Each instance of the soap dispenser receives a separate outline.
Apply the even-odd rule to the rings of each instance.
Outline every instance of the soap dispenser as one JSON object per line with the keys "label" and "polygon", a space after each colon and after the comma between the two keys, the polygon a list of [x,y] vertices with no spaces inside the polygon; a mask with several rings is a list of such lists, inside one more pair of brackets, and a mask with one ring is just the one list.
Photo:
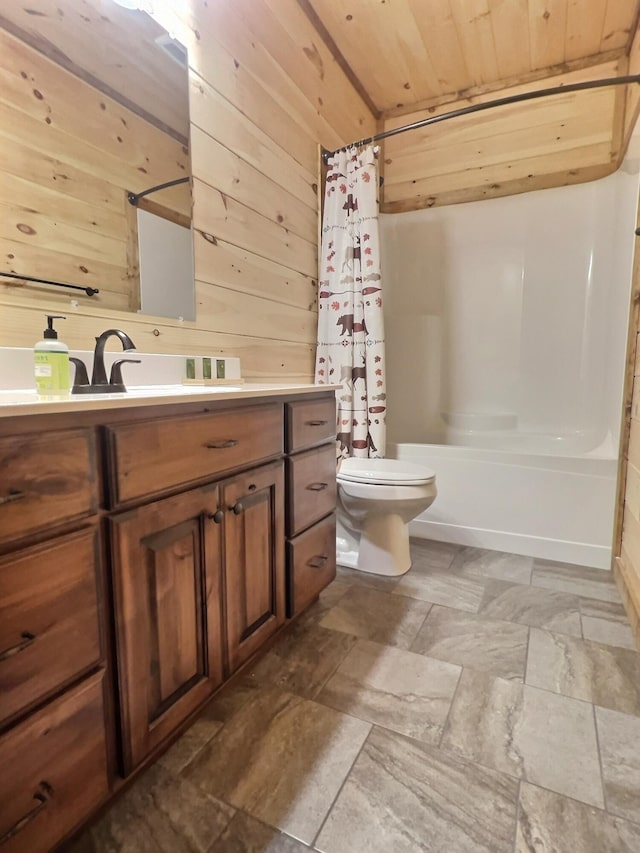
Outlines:
{"label": "soap dispenser", "polygon": [[57,333],[53,326],[53,320],[67,318],[60,315],[47,315],[47,327],[44,331],[43,338],[34,345],[34,363],[35,383],[38,394],[44,396],[69,394],[70,385],[69,352],[67,345],[58,339]]}

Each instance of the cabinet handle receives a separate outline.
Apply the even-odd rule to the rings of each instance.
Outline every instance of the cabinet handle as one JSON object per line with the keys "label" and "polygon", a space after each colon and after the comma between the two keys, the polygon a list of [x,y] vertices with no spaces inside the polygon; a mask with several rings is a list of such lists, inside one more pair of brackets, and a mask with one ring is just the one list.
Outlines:
{"label": "cabinet handle", "polygon": [[233,439],[229,439],[223,441],[211,443],[208,443],[204,446],[208,449],[225,449],[233,447],[238,445],[240,441]]}
{"label": "cabinet handle", "polygon": [[27,497],[27,493],[20,491],[16,489],[10,489],[8,494],[4,496],[0,497],[0,505],[8,504],[25,498]]}
{"label": "cabinet handle", "polygon": [[307,560],[307,565],[313,568],[320,568],[324,566],[329,559],[328,555],[317,555]]}
{"label": "cabinet handle", "polygon": [[327,424],[329,420],[309,420],[311,421],[307,421],[307,425],[312,426],[322,426]]}
{"label": "cabinet handle", "polygon": [[34,794],[33,799],[37,801],[36,805],[13,825],[11,828],[0,837],[0,845],[2,845],[16,835],[46,807],[53,793],[51,787],[45,782],[41,782],[38,789]]}
{"label": "cabinet handle", "polygon": [[212,520],[217,524],[221,524],[224,519],[224,514],[222,510],[218,509],[216,512],[208,515],[208,518]]}
{"label": "cabinet handle", "polygon": [[11,647],[0,652],[0,662],[4,661],[25,649],[35,641],[36,637],[34,634],[25,631],[21,633],[21,642]]}
{"label": "cabinet handle", "polygon": [[239,501],[232,506],[228,508],[236,515],[240,515],[244,510],[244,507],[242,503]]}
{"label": "cabinet handle", "polygon": [[316,491],[321,491],[328,488],[328,483],[322,482],[318,482],[316,483],[312,483],[306,487],[307,490]]}

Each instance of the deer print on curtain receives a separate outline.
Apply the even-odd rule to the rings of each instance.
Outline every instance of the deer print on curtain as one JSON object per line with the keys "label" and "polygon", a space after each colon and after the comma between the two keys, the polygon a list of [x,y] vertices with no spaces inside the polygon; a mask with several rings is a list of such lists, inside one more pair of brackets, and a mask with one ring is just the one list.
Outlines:
{"label": "deer print on curtain", "polygon": [[385,423],[386,403],[384,342],[378,220],[378,187],[377,150],[370,146],[362,150],[352,149],[337,153],[330,159],[326,183],[319,280],[318,339],[315,376],[316,384],[340,384],[341,388],[337,393],[337,436],[340,456],[383,457],[385,450]]}

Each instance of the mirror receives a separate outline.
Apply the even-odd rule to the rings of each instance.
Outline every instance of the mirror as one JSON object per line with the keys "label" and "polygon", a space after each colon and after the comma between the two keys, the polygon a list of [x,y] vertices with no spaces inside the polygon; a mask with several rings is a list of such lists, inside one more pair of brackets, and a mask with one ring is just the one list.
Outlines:
{"label": "mirror", "polygon": [[[123,8],[112,0],[32,0],[27,4],[4,4],[0,12],[0,206],[0,271],[99,289],[97,296],[78,295],[78,299],[99,307],[195,319],[191,213],[187,51],[145,12]],[[75,292],[1,277],[0,285],[53,301],[73,297]],[[180,179],[179,184],[147,194],[152,187]],[[138,197],[131,205],[128,196]]]}

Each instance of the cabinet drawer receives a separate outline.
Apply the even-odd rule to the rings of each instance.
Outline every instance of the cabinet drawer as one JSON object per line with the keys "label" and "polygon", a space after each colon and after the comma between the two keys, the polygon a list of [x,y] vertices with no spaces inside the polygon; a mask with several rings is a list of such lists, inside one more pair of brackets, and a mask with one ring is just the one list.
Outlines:
{"label": "cabinet drawer", "polygon": [[108,796],[108,782],[102,675],[98,673],[38,712],[0,738],[0,764],[5,770],[0,779],[0,850],[4,853],[47,853]]}
{"label": "cabinet drawer", "polygon": [[330,444],[295,455],[287,460],[287,523],[288,535],[292,537],[333,511],[336,504],[336,460],[334,444]]}
{"label": "cabinet drawer", "polygon": [[62,522],[91,514],[97,510],[97,494],[94,438],[91,430],[69,430],[11,436],[0,439],[0,542],[11,541]]}
{"label": "cabinet drawer", "polygon": [[299,401],[287,404],[286,411],[287,443],[287,452],[293,452],[322,443],[336,437],[336,409],[335,398],[332,396],[324,399]]}
{"label": "cabinet drawer", "polygon": [[161,419],[114,427],[107,429],[114,471],[112,485],[114,503],[120,503],[167,490],[180,485],[202,480],[282,453],[283,447],[282,405],[275,404],[232,411],[209,413],[202,415]]}
{"label": "cabinet drawer", "polygon": [[301,612],[336,576],[336,528],[335,515],[333,514],[287,543],[287,616],[291,617]]}
{"label": "cabinet drawer", "polygon": [[97,585],[98,552],[97,529],[91,528],[0,558],[0,724],[52,693],[98,662],[102,656],[102,636]]}

